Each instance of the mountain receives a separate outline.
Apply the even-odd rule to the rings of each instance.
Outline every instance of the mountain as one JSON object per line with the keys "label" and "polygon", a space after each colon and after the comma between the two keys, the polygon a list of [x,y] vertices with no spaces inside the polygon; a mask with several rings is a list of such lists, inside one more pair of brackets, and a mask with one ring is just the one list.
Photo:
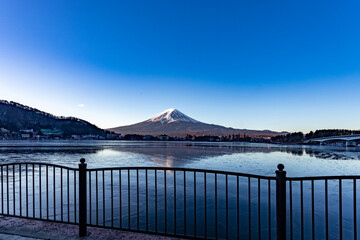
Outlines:
{"label": "mountain", "polygon": [[77,118],[71,117],[58,117],[31,107],[26,106],[15,102],[9,102],[4,100],[0,100],[0,128],[4,128],[11,131],[18,131],[26,129],[32,129],[36,131],[40,131],[40,129],[57,129],[62,131],[64,137],[68,137],[74,134],[77,135],[85,135],[90,134],[103,136],[106,134],[105,131],[86,121]]}
{"label": "mountain", "polygon": [[222,136],[226,136],[234,134],[245,134],[249,136],[273,136],[278,135],[287,134],[287,132],[278,132],[267,130],[254,130],[240,129],[228,128],[223,126],[211,124],[204,123],[196,120],[184,114],[176,109],[172,108],[167,110],[152,118],[142,122],[131,125],[112,128],[108,130],[123,134],[157,135],[165,134],[170,136],[174,136],[183,137],[189,134],[192,135],[196,135],[200,136],[205,135]]}

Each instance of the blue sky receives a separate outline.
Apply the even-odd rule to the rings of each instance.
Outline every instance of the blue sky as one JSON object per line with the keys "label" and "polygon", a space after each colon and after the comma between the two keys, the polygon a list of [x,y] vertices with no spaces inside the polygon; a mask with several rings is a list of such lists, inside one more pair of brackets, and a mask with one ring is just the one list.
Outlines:
{"label": "blue sky", "polygon": [[80,117],[104,128],[130,124],[144,120],[168,108],[175,108],[198,120],[238,128],[301,131],[328,128],[360,128],[360,35],[359,1],[254,1],[69,1],[12,1],[0,1],[0,99],[17,101],[57,115]]}

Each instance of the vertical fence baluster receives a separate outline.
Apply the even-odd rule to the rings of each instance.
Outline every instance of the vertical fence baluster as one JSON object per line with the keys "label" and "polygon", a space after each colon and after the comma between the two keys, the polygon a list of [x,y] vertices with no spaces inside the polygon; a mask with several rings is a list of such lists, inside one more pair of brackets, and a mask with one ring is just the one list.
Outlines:
{"label": "vertical fence baluster", "polygon": [[357,218],[356,220],[357,215],[356,198],[356,179],[353,179],[353,210],[354,226],[354,240],[358,239],[357,238]]}
{"label": "vertical fence baluster", "polygon": [[197,221],[196,221],[197,219],[197,210],[196,205],[197,207],[196,196],[196,171],[194,171],[194,235],[196,239],[197,235],[197,223],[196,225]]}
{"label": "vertical fence baluster", "polygon": [[91,226],[92,222],[92,194],[91,187],[92,183],[91,178],[91,173],[93,172],[89,171],[89,217],[90,221],[89,222]]}
{"label": "vertical fence baluster", "polygon": [[176,170],[174,170],[174,232],[176,236],[176,209],[177,211],[176,206]]}
{"label": "vertical fence baluster", "polygon": [[148,219],[148,171],[146,168],[145,173],[146,189],[146,231],[148,231],[149,222]]}
{"label": "vertical fence baluster", "polygon": [[300,197],[301,207],[301,239],[304,240],[304,216],[303,201],[303,180],[301,180],[300,183],[300,187],[301,193]]}
{"label": "vertical fence baluster", "polygon": [[158,203],[157,202],[157,194],[158,196],[157,191],[157,171],[155,168],[155,232],[159,231],[158,230],[158,225],[157,208]]}
{"label": "vertical fence baluster", "polygon": [[114,225],[114,215],[113,200],[113,170],[111,170],[111,227],[115,226]]}
{"label": "vertical fence baluster", "polygon": [[136,172],[137,180],[137,230],[139,230],[139,171],[137,168]]}
{"label": "vertical fence baluster", "polygon": [[342,227],[342,181],[343,180],[339,179],[339,223],[340,235],[340,239],[342,239],[342,230],[343,232]]}
{"label": "vertical fence baluster", "polygon": [[56,184],[55,186],[56,182],[55,184],[56,179],[55,181],[56,175],[56,170],[54,165],[53,170],[53,205],[54,209],[53,210],[54,216],[54,220],[56,220]]}
{"label": "vertical fence baluster", "polygon": [[74,169],[73,173],[74,171],[74,220],[75,220],[74,222],[76,223],[77,216],[77,212],[76,199],[76,185],[77,187],[76,180],[76,172]]}
{"label": "vertical fence baluster", "polygon": [[15,163],[13,166],[13,212],[14,216],[16,215],[16,211],[14,210],[16,210],[16,206],[15,201],[16,203],[15,190]]}
{"label": "vertical fence baluster", "polygon": [[130,192],[131,194],[130,189],[130,169],[128,169],[128,229],[130,229],[131,221],[130,216],[131,218],[130,213]]}
{"label": "vertical fence baluster", "polygon": [[314,180],[311,180],[311,193],[312,209],[312,239],[314,240],[315,238],[315,216],[314,201]]}
{"label": "vertical fence baluster", "polygon": [[326,239],[328,239],[328,181],[329,180],[325,179],[325,220],[326,230],[325,228],[326,232]]}
{"label": "vertical fence baluster", "polygon": [[207,237],[207,189],[206,176],[206,172],[204,172],[204,216],[205,214],[204,218],[204,222],[205,236],[205,240]]}
{"label": "vertical fence baluster", "polygon": [[[22,187],[21,172],[21,162],[19,165],[19,198],[20,196],[19,201],[20,205],[19,206],[20,212],[19,216],[22,216]],[[41,219],[41,214],[40,217]]]}
{"label": "vertical fence baluster", "polygon": [[[41,185],[42,187],[41,180],[42,182],[41,177],[41,164],[39,164],[39,201],[40,211],[39,209],[40,213],[40,219],[42,219],[42,189]],[[20,198],[21,200],[21,197]]]}
{"label": "vertical fence baluster", "polygon": [[239,176],[237,176],[237,194],[236,196],[237,206],[236,210],[237,208],[237,239],[240,239],[240,226],[239,228],[240,220],[239,213],[240,211],[239,206],[240,208],[239,203],[239,191],[240,193],[239,184]]}
{"label": "vertical fence baluster", "polygon": [[[46,202],[47,210],[46,208],[47,214],[47,220],[49,220],[49,193],[48,189],[49,191],[48,180],[49,176],[48,175],[48,165],[46,165]],[[27,179],[27,176],[26,177]]]}
{"label": "vertical fence baluster", "polygon": [[1,214],[5,214],[4,211],[4,193],[3,178],[3,166],[1,166]]}
{"label": "vertical fence baluster", "polygon": [[269,229],[269,233],[268,231],[269,236],[269,240],[271,240],[271,182],[269,181],[271,181],[269,178],[268,183],[268,213]]}
{"label": "vertical fence baluster", "polygon": [[228,214],[229,216],[228,211],[228,176],[227,173],[225,179],[226,183],[225,181],[226,187],[226,191],[225,189],[226,193],[226,239],[229,239],[229,229],[228,218],[229,218]]}
{"label": "vertical fence baluster", "polygon": [[98,172],[99,171],[95,170],[96,176],[96,182],[95,180],[96,184],[96,225],[99,225],[99,216],[98,212],[99,214],[98,203]]}
{"label": "vertical fence baluster", "polygon": [[70,222],[70,184],[69,180],[70,180],[69,174],[70,170],[68,168],[67,171],[67,210],[68,218],[68,222]]}
{"label": "vertical fence baluster", "polygon": [[292,182],[290,179],[289,184],[289,192],[290,208],[290,239],[292,240],[293,238],[293,210],[292,195]]}
{"label": "vertical fence baluster", "polygon": [[[26,180],[25,178],[26,182],[25,184],[26,190],[25,188],[26,192],[25,190],[26,194],[26,217],[30,216],[28,214],[28,165],[26,162],[25,169],[26,177],[25,175]],[[3,170],[2,168],[1,171]]]}
{"label": "vertical fence baluster", "polygon": [[33,218],[35,218],[35,164],[32,164],[32,179],[33,195],[33,203],[32,201],[33,207]]}
{"label": "vertical fence baluster", "polygon": [[215,237],[217,240],[218,236],[218,211],[217,196],[217,173],[215,173]]}
{"label": "vertical fence baluster", "polygon": [[165,213],[165,233],[167,233],[167,191],[166,176],[166,170],[164,170],[164,190],[165,206],[164,205]]}
{"label": "vertical fence baluster", "polygon": [[260,189],[261,191],[260,186],[260,178],[258,178],[258,232],[259,230],[258,234],[258,238],[261,239],[261,209],[260,202],[261,194]]}
{"label": "vertical fence baluster", "polygon": [[119,171],[119,206],[120,204],[119,208],[120,224],[120,228],[122,228],[122,176],[121,178],[122,174],[121,168]]}
{"label": "vertical fence baluster", "polygon": [[249,176],[248,179],[248,216],[249,220],[248,218],[249,232],[249,240],[251,240],[251,180]]}
{"label": "vertical fence baluster", "polygon": [[9,182],[8,171],[9,165],[6,166],[6,170],[7,180],[6,178],[7,186],[7,213],[9,216]]}
{"label": "vertical fence baluster", "polygon": [[105,206],[105,172],[103,169],[102,174],[102,181],[103,195],[102,193],[103,199],[103,226],[105,226],[105,215],[106,211]]}
{"label": "vertical fence baluster", "polygon": [[174,233],[176,236],[177,232],[177,219],[176,215],[177,213],[176,196],[177,198],[176,193],[176,170],[174,170]]}
{"label": "vertical fence baluster", "polygon": [[63,168],[60,168],[60,176],[61,174],[60,181],[60,185],[61,183],[60,189],[61,205],[61,220],[63,223]]}
{"label": "vertical fence baluster", "polygon": [[186,237],[187,233],[187,224],[186,219],[187,221],[186,216],[186,172],[185,169],[183,173],[184,181],[183,183],[184,187],[184,234]]}

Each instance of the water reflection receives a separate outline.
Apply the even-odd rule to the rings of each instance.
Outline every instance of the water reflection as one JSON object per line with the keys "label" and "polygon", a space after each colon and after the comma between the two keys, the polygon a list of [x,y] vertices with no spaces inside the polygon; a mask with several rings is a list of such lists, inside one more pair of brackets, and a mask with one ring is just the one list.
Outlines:
{"label": "water reflection", "polygon": [[356,174],[355,168],[359,166],[360,148],[351,148],[328,146],[275,145],[267,144],[239,143],[211,143],[189,142],[138,142],[116,141],[42,141],[38,142],[24,141],[1,141],[0,146],[0,162],[18,162],[25,161],[48,162],[73,167],[77,167],[80,158],[86,158],[89,168],[103,167],[138,166],[159,166],[176,167],[199,168],[253,173],[267,175],[274,175],[274,170],[279,162],[284,163],[290,176],[337,175]]}
{"label": "water reflection", "polygon": [[[342,175],[358,174],[358,170],[360,166],[360,152],[358,148],[351,148],[320,146],[297,146],[239,143],[136,142],[113,142],[103,141],[75,142],[68,141],[31,143],[31,142],[14,141],[10,144],[0,143],[0,162],[36,162],[53,163],[66,166],[77,167],[80,158],[85,157],[89,168],[106,167],[137,166],[159,166],[210,169],[250,173],[273,176],[276,165],[280,162],[284,163],[289,176]],[[109,184],[111,173],[107,172],[103,175],[99,173],[99,188],[96,194],[96,175],[92,173],[92,187],[90,196],[92,196],[91,215],[92,222],[97,222],[96,211],[97,206],[94,201],[98,195],[99,211],[104,208],[106,212],[104,221],[104,215],[99,216],[99,224],[112,224],[109,217],[112,204],[114,204],[114,224],[120,224],[136,226],[137,208],[136,202],[137,196],[135,171],[130,173],[131,190],[128,194],[128,175],[125,170],[120,185],[120,172],[113,172],[114,186],[114,192],[112,198]],[[159,172],[158,185],[158,205],[154,204],[154,172],[149,172],[149,193],[152,199],[149,203],[150,228],[154,227],[154,210],[156,205],[159,212],[159,225],[163,224],[164,201],[164,175]],[[329,181],[329,219],[330,233],[338,239],[338,225],[339,187],[337,181]],[[29,175],[29,185],[30,195],[29,199],[30,209],[35,206],[35,212],[41,208],[32,202],[40,204],[40,195],[44,202],[47,196],[43,188],[40,192],[40,181],[44,188],[46,185],[45,176],[40,180],[39,172],[46,176],[45,167],[40,170],[37,165],[34,170],[35,181],[31,179],[32,174]],[[344,237],[350,237],[352,229],[352,182],[343,181],[342,192],[344,207]],[[60,217],[59,212],[53,213],[54,207],[61,208],[61,181],[59,177],[67,178],[67,173],[55,170],[56,182],[50,168],[49,175],[49,186],[56,191],[55,200],[52,194],[49,195],[50,217],[56,215]],[[315,182],[315,225],[319,230],[324,221],[324,182]],[[310,238],[311,222],[311,186],[308,181],[304,185],[304,203],[305,239]],[[239,197],[242,233],[247,237],[246,233],[248,213],[246,182],[246,178],[244,183],[240,182],[241,193]],[[295,235],[299,236],[300,206],[300,186],[295,181],[293,185],[294,229]],[[188,174],[187,181],[187,204],[188,231],[192,231],[194,198],[192,185],[193,175]],[[203,177],[199,174],[197,197],[199,232],[203,231],[204,208]],[[74,175],[70,172],[70,202],[67,202],[67,191],[64,196],[65,212],[69,211],[72,221],[75,221],[75,203],[76,189],[72,188]],[[224,179],[219,178],[218,185],[219,227],[224,233]],[[13,188],[11,183],[9,189],[10,196],[6,197],[7,191],[5,187],[1,199],[6,199],[5,205],[9,205],[9,213],[14,209],[12,199],[22,199],[22,204],[26,202],[25,196],[20,197],[19,187]],[[229,219],[233,219],[237,210],[234,179],[229,178],[229,210],[230,214]],[[255,233],[258,222],[257,216],[257,182],[252,182],[251,187],[252,202],[251,207],[253,216],[251,220]],[[267,201],[266,182],[262,182],[260,193],[262,197],[260,203],[265,215],[261,217],[262,231],[267,231],[268,226],[266,222]],[[140,171],[139,176],[140,216],[144,215],[145,203],[144,172]],[[214,180],[210,175],[207,181],[208,191],[207,195],[208,207],[214,210]],[[168,194],[168,208],[173,210],[174,191],[172,185],[173,174],[170,170],[167,174],[169,187]],[[183,209],[184,198],[182,182],[184,178],[178,173],[178,189],[177,196],[179,209]],[[185,227],[181,222],[185,214],[179,211],[177,217],[180,221],[178,227],[180,232]],[[27,182],[25,173],[22,173],[22,180],[15,178],[15,182],[22,182],[23,193]],[[212,210],[208,212],[208,224],[213,226],[214,215]],[[323,239],[324,231],[317,230],[315,234],[317,239]],[[173,218],[173,211],[169,211],[168,220]],[[213,229],[208,229],[209,234],[213,235]],[[144,226],[145,222],[141,219],[140,226]],[[169,231],[175,227],[169,224]],[[230,233],[234,234],[235,229],[230,229]],[[48,213],[42,209],[43,216]],[[64,182],[64,190],[68,186]],[[36,183],[32,189],[32,182]],[[119,199],[122,191],[122,200]],[[132,216],[130,222],[128,216]],[[273,188],[272,194],[276,193]],[[128,208],[130,203],[130,212]]]}

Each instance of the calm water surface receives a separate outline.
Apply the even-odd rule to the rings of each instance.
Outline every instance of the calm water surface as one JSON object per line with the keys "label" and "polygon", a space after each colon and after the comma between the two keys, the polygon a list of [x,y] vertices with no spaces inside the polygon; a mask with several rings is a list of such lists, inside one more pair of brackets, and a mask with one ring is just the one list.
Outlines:
{"label": "calm water surface", "polygon": [[[300,146],[242,143],[215,143],[167,142],[95,141],[0,141],[0,163],[25,162],[35,162],[52,163],[77,168],[80,158],[85,158],[89,168],[143,166],[177,167],[219,170],[274,176],[277,164],[284,163],[288,176],[351,175],[360,175],[360,148],[354,148],[323,146]],[[114,186],[113,198],[110,197],[110,173],[98,174],[99,193],[96,193],[95,172],[91,177],[92,188],[91,193],[92,199],[91,220],[88,214],[88,222],[107,226],[124,224],[121,226],[136,228],[137,224],[136,183],[136,171],[130,173],[131,184],[129,196],[127,171],[121,171],[121,187],[119,183],[119,171],[113,174]],[[249,237],[248,209],[249,211],[247,178],[239,179],[240,196],[236,194],[236,178],[229,177],[229,221],[236,222],[236,214],[240,212],[240,239]],[[253,179],[251,185],[251,224],[252,238],[257,239],[260,233],[263,239],[267,239],[269,231],[269,222],[267,181],[261,181],[260,224],[260,232],[258,225],[258,181]],[[343,211],[343,239],[353,239],[353,185],[352,181],[343,181],[342,191]],[[329,181],[329,225],[330,239],[339,239],[339,186],[337,181]],[[325,235],[324,226],[324,182],[315,182],[315,239],[323,239]],[[214,236],[215,197],[214,177],[210,173],[207,177],[207,230],[208,236]],[[197,208],[196,212],[197,234],[201,235],[205,234],[204,217],[204,175],[197,174]],[[187,231],[190,235],[194,233],[194,212],[193,175],[190,171],[187,175],[186,220]],[[225,179],[222,175],[218,180],[218,225],[220,238],[225,238]],[[174,208],[173,171],[166,172],[168,191],[166,196],[167,202],[167,228],[169,232],[174,232]],[[304,182],[304,225],[305,239],[311,238],[312,221],[311,210],[311,182]],[[178,223],[176,227],[178,232],[184,231],[184,213],[183,174],[177,173],[177,203],[176,207]],[[293,182],[293,221],[294,239],[300,239],[300,185]],[[163,231],[165,209],[164,180],[164,172],[159,172],[157,203],[159,231]],[[145,229],[145,172],[139,172],[139,202],[140,228]],[[149,229],[155,229],[154,172],[149,171]],[[40,213],[39,196],[39,169],[35,167],[35,206],[32,201],[31,174],[29,175],[30,183],[29,203],[30,209],[35,208],[35,216]],[[67,204],[67,192],[64,193],[64,219],[68,217],[67,206],[69,206],[70,221],[75,221],[74,189],[70,187],[70,202]],[[55,171],[56,209],[60,209],[60,169]],[[9,188],[9,200],[4,195],[5,203],[9,202],[9,213],[13,212],[12,184]],[[237,238],[237,226],[230,223],[229,238]],[[54,198],[50,194],[49,199],[50,219],[54,217]],[[275,214],[272,210],[270,218],[272,223],[271,238],[275,239]],[[274,181],[271,185],[271,209],[275,207],[275,188]],[[43,176],[41,192],[42,200],[47,196],[44,187],[46,183]],[[15,200],[20,197],[19,189],[15,187]],[[53,173],[50,168],[49,186],[53,184],[52,179]],[[22,176],[22,191],[24,191],[25,179],[23,171]],[[44,217],[47,213],[42,202],[41,211]],[[114,223],[111,219],[111,202],[113,206]],[[19,203],[15,203],[16,212],[20,213]],[[70,186],[73,186],[73,175],[70,175]],[[98,194],[98,206],[93,202]],[[61,218],[59,211],[55,214],[57,219]],[[22,205],[27,199],[22,194]],[[18,175],[15,179],[17,184],[20,180]],[[21,214],[26,214],[24,205]],[[41,171],[45,177],[45,167]],[[239,209],[237,205],[237,197],[239,197]],[[105,206],[105,216],[101,214]],[[98,207],[99,216],[95,215]],[[63,178],[68,177],[64,171]]]}
{"label": "calm water surface", "polygon": [[247,143],[205,143],[183,142],[142,142],[120,141],[0,141],[0,162],[4,163],[11,162],[32,161],[59,164],[73,167],[77,167],[80,158],[85,158],[89,168],[104,167],[137,166],[155,166],[176,167],[197,168],[250,173],[273,176],[278,163],[284,163],[288,176],[338,175],[360,174],[360,148],[355,148],[320,146],[300,146]]}

